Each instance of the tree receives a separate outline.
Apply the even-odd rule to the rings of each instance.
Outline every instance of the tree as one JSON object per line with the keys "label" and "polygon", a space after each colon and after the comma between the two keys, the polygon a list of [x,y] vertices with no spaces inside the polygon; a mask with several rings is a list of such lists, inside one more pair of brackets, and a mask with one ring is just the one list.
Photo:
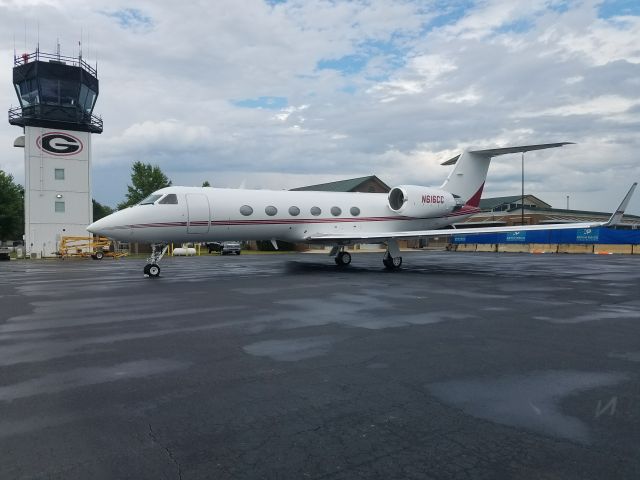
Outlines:
{"label": "tree", "polygon": [[93,211],[93,220],[94,222],[113,213],[113,209],[107,205],[103,205],[98,202],[94,199],[92,199]]}
{"label": "tree", "polygon": [[0,240],[7,240],[11,239],[15,240],[22,239],[24,232],[24,190],[21,185],[14,183],[13,176],[0,170]]}
{"label": "tree", "polygon": [[152,193],[157,190],[171,185],[172,183],[168,178],[161,170],[159,166],[153,166],[150,164],[144,164],[137,160],[132,167],[131,180],[133,184],[127,186],[128,190],[125,201],[116,206],[119,210],[138,203]]}
{"label": "tree", "polygon": [[205,181],[202,183],[202,187],[209,187],[211,186],[209,181]]}

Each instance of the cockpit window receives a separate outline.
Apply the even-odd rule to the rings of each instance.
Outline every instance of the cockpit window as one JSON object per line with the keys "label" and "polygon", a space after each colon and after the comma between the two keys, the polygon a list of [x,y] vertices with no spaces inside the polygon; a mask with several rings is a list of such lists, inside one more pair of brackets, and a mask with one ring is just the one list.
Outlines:
{"label": "cockpit window", "polygon": [[159,204],[178,204],[177,194],[168,194],[157,203]]}
{"label": "cockpit window", "polygon": [[152,194],[137,204],[139,205],[143,205],[152,204],[159,199],[159,198],[163,196],[159,194]]}

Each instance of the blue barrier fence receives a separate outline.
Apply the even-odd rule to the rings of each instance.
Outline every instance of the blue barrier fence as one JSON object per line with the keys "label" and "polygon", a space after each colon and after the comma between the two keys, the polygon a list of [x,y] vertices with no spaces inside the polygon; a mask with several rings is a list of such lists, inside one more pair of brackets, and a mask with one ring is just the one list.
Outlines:
{"label": "blue barrier fence", "polygon": [[452,244],[497,244],[520,243],[561,244],[640,244],[640,230],[617,230],[605,228],[587,229],[547,230],[503,233],[475,234],[465,234],[462,229],[459,233],[451,234]]}

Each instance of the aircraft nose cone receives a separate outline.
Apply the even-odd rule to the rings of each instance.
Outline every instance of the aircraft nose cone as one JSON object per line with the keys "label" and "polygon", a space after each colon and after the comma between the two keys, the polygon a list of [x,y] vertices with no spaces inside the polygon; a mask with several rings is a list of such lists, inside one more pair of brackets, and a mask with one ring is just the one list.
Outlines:
{"label": "aircraft nose cone", "polygon": [[105,222],[102,221],[105,219],[101,219],[96,221],[89,225],[86,229],[91,233],[98,235],[103,235],[104,232]]}

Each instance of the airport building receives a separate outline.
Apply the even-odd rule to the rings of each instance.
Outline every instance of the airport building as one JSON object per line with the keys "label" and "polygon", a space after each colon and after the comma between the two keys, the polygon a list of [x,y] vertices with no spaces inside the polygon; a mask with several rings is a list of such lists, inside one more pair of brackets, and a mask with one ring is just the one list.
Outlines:
{"label": "airport building", "polygon": [[14,146],[24,148],[25,174],[25,253],[32,258],[56,256],[62,236],[88,236],[86,228],[92,221],[91,170],[91,134],[103,132],[103,121],[94,115],[93,111],[99,91],[97,71],[80,57],[75,58],[40,52],[38,48],[34,53],[14,57],[13,82],[20,106],[9,109],[9,124],[22,127],[24,134],[15,140]]}
{"label": "airport building", "polygon": [[294,191],[320,191],[343,192],[381,193],[387,193],[392,189],[387,185],[374,175],[356,178],[332,182],[296,188],[290,189]]}

